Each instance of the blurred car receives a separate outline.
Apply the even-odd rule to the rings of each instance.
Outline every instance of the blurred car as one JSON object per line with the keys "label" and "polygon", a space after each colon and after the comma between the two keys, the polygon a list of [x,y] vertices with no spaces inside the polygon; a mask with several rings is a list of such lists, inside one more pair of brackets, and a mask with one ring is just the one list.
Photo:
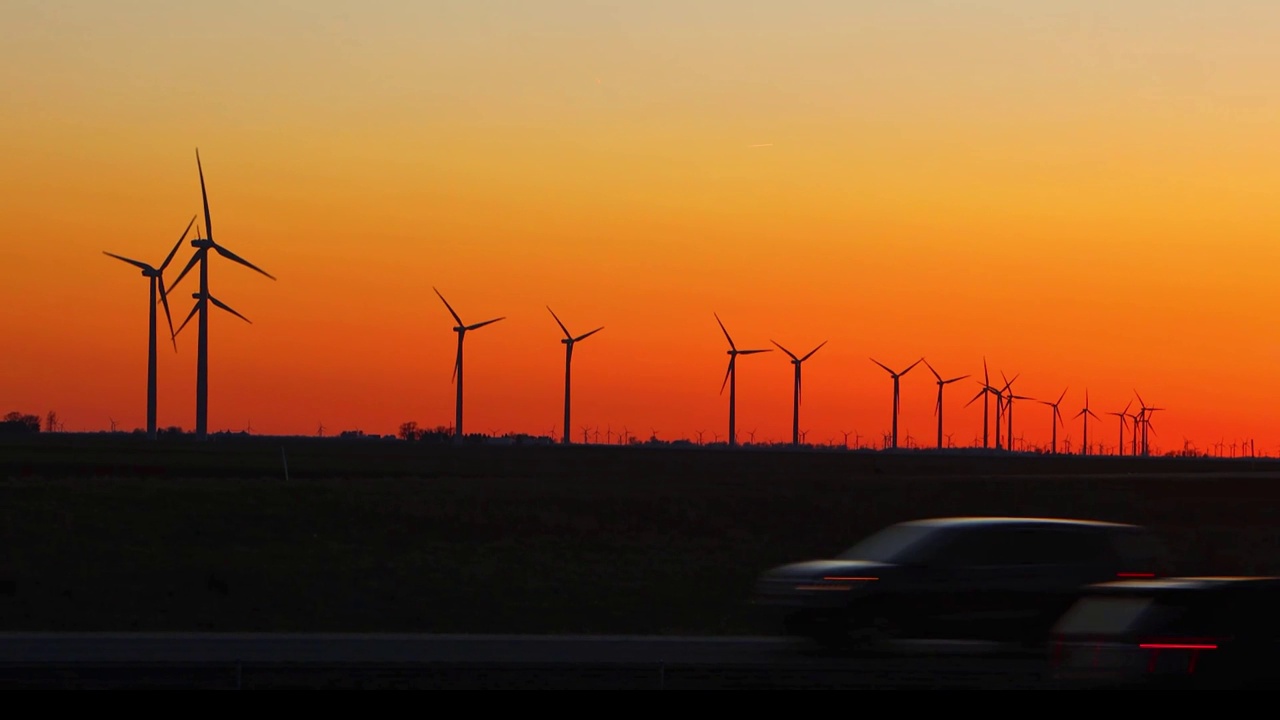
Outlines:
{"label": "blurred car", "polygon": [[781,565],[762,574],[756,582],[752,604],[780,624],[787,634],[805,637],[827,647],[867,646],[892,638],[977,638],[1043,645],[1054,622],[1073,604],[1083,586],[1118,578],[1155,578],[1162,549],[1152,534],[1140,526],[1092,521],[1046,518],[964,517],[916,520],[888,526],[833,558]]}
{"label": "blurred car", "polygon": [[1054,679],[1064,688],[1158,687],[1163,688],[1270,688],[1280,681],[1280,577],[1203,577],[1105,583],[1092,587],[1063,615],[1052,631],[1050,657]]}

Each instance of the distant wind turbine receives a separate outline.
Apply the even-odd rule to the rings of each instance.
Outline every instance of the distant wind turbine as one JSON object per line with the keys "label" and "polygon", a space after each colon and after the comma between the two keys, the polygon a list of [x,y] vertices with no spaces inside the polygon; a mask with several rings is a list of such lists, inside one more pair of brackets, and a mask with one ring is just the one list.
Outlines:
{"label": "distant wind turbine", "polygon": [[[1007,440],[1006,447],[1009,451],[1015,451],[1013,428],[1013,404],[1014,400],[1033,400],[1034,398],[1014,394],[1011,389],[1012,383],[1019,377],[1016,374],[1013,380],[1006,379],[1006,384],[1003,391],[1008,393],[1004,396],[1006,419]],[[1004,375],[1002,371],[1002,379]]]}
{"label": "distant wind turbine", "polygon": [[1057,431],[1058,425],[1064,425],[1059,407],[1065,396],[1067,389],[1064,389],[1058,400],[1054,402],[1041,400],[1040,402],[1052,408],[1051,425],[1052,429],[1051,454],[1056,454],[1057,450]]}
{"label": "distant wind turbine", "polygon": [[1083,417],[1083,437],[1081,445],[1083,455],[1089,455],[1088,430],[1088,420],[1090,416],[1098,420],[1098,416],[1089,408],[1089,397],[1087,389],[1086,392],[1086,398],[1084,407],[1075,417]]}
{"label": "distant wind turbine", "polygon": [[925,359],[922,357],[900,372],[896,372],[884,364],[870,357],[873,362],[888,372],[892,379],[893,385],[892,408],[892,420],[891,441],[893,450],[898,448],[898,422],[900,406],[900,378]]}
{"label": "distant wind turbine", "polygon": [[808,353],[802,357],[798,357],[793,353],[775,341],[770,341],[790,357],[790,361],[794,368],[793,397],[793,435],[792,444],[796,446],[800,445],[799,416],[802,394],[802,363],[808,359],[828,342],[824,341]]}
{"label": "distant wind turbine", "polygon": [[982,445],[984,449],[989,448],[989,427],[990,409],[989,407],[990,395],[995,394],[999,397],[998,391],[991,386],[987,362],[984,356],[983,362],[984,374],[984,380],[980,383],[982,389],[966,405],[966,407],[976,401],[979,397],[983,398],[983,424]]}
{"label": "distant wind turbine", "polygon": [[602,330],[603,326],[576,337],[571,334],[566,327],[549,307],[546,307],[566,336],[560,341],[566,346],[565,380],[564,391],[564,425],[565,431],[563,437],[563,444],[571,443],[568,430],[570,426],[571,392],[571,363],[574,345],[579,342]]}
{"label": "distant wind turbine", "polygon": [[968,374],[944,380],[938,372],[929,364],[927,360],[924,360],[925,365],[935,377],[938,388],[935,406],[935,414],[938,418],[937,425],[937,445],[938,449],[943,449],[943,392],[946,385],[950,384],[969,377]]}
{"label": "distant wind turbine", "polygon": [[194,216],[171,251],[158,268],[142,262],[104,251],[104,254],[141,269],[143,276],[149,278],[150,291],[147,390],[147,432],[150,439],[155,440],[157,435],[157,294],[165,312],[175,350],[176,346],[171,314],[163,281],[163,273],[173,259],[195,222]]}
{"label": "distant wind turbine", "polygon": [[730,348],[727,352],[729,358],[726,375],[722,384],[721,393],[723,393],[726,382],[730,388],[729,407],[729,425],[728,444],[732,447],[736,445],[736,356],[762,353],[771,351],[767,349],[738,350],[723,323],[715,313],[716,319],[729,344]]}
{"label": "distant wind turbine", "polygon": [[1128,411],[1132,403],[1131,399],[1122,411],[1118,412],[1110,412],[1108,415],[1117,416],[1119,420],[1119,439],[1117,449],[1117,454],[1123,457],[1124,439],[1124,432],[1129,416]]}
{"label": "distant wind turbine", "polygon": [[[454,430],[455,438],[460,439],[464,438],[463,431],[463,345],[465,334],[469,331],[477,329],[504,319],[505,316],[492,319],[470,325],[465,325],[458,315],[440,292],[433,287],[433,289],[440,298],[457,324],[453,329],[457,336],[457,350],[452,379],[456,386],[455,415],[455,426]],[[571,428],[567,423],[564,427],[564,433],[567,438]]]}
{"label": "distant wind turbine", "polygon": [[198,439],[205,439],[207,435],[208,367],[208,305],[212,304],[248,322],[246,318],[212,296],[208,286],[208,262],[210,249],[230,260],[255,271],[275,281],[275,277],[215,242],[213,234],[206,188],[198,150],[196,156],[200,180],[205,222],[206,237],[193,240],[191,244],[197,250],[188,264],[169,288],[169,293],[198,262],[200,283],[199,291],[192,296],[197,301],[191,312],[177,332],[181,331],[195,314],[199,312],[196,402],[196,434]]}

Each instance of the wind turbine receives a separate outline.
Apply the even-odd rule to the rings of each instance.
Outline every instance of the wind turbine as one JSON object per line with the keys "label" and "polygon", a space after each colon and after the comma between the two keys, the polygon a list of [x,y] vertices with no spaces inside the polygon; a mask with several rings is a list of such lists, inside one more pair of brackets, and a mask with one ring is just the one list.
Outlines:
{"label": "wind turbine", "polygon": [[937,429],[937,445],[938,449],[943,448],[943,392],[945,385],[950,384],[969,377],[969,375],[965,375],[945,380],[940,375],[925,359],[924,361],[925,365],[935,377],[938,388],[937,398],[935,406],[935,414],[938,418]]}
{"label": "wind turbine", "polygon": [[566,347],[564,406],[564,426],[563,444],[571,443],[568,429],[570,425],[571,363],[574,345],[601,330],[603,326],[579,336],[573,336],[552,310],[548,306],[547,308],[566,336],[561,341]]}
{"label": "wind turbine", "polygon": [[1052,408],[1051,426],[1052,426],[1051,454],[1056,454],[1056,432],[1058,426],[1064,424],[1062,418],[1059,407],[1065,396],[1067,389],[1064,389],[1057,402],[1050,402],[1042,400],[1038,401]]}
{"label": "wind turbine", "polygon": [[230,260],[255,271],[275,281],[275,277],[215,242],[212,230],[206,187],[199,155],[197,148],[196,154],[204,210],[206,237],[193,240],[191,244],[197,249],[195,254],[179,276],[169,288],[170,292],[198,262],[200,283],[199,291],[192,296],[197,302],[183,326],[198,312],[199,320],[196,396],[196,434],[198,439],[205,439],[207,435],[208,367],[208,305],[212,304],[249,322],[246,318],[212,296],[208,287],[208,262],[210,249]]}
{"label": "wind turbine", "polygon": [[1143,456],[1149,455],[1148,431],[1151,427],[1150,417],[1153,412],[1164,408],[1152,407],[1147,406],[1135,389],[1135,395],[1139,401],[1140,405],[1141,424],[1141,447]]}
{"label": "wind turbine", "polygon": [[722,384],[721,393],[723,393],[726,382],[730,387],[729,409],[729,425],[728,444],[732,447],[736,445],[736,359],[738,355],[756,354],[771,351],[768,349],[738,350],[723,323],[715,313],[716,319],[730,346],[727,352],[729,359],[726,375]]}
{"label": "wind turbine", "polygon": [[790,362],[794,367],[793,412],[793,445],[798,446],[800,442],[799,435],[799,413],[802,393],[801,368],[803,362],[808,359],[828,342],[824,341],[803,357],[799,357],[775,341],[770,340],[774,344],[791,358]]}
{"label": "wind turbine", "polygon": [[980,397],[984,399],[983,432],[982,440],[984,449],[989,448],[989,404],[990,394],[997,392],[990,384],[987,362],[984,356],[983,362],[984,370],[984,379],[981,384],[981,389],[977,395],[966,404],[966,408]]}
{"label": "wind turbine", "polygon": [[1089,399],[1088,392],[1086,389],[1086,400],[1083,409],[1074,417],[1083,417],[1083,437],[1081,445],[1083,455],[1089,455],[1088,432],[1088,419],[1091,416],[1098,420],[1098,416],[1089,408]]}
{"label": "wind turbine", "polygon": [[892,415],[891,444],[893,449],[898,449],[898,421],[900,405],[900,378],[925,359],[922,357],[900,372],[895,372],[890,368],[877,360],[870,358],[874,363],[878,365],[889,373],[893,382]]}
{"label": "wind turbine", "polygon": [[157,293],[165,313],[175,350],[176,346],[171,314],[163,281],[163,273],[176,254],[195,222],[197,216],[194,216],[171,251],[158,268],[142,262],[104,251],[104,254],[141,269],[143,276],[148,278],[150,287],[148,365],[147,382],[147,430],[149,439],[156,440],[157,434],[156,405],[157,407]]}
{"label": "wind turbine", "polygon": [[[458,315],[439,291],[433,287],[433,289],[440,298],[457,324],[453,329],[457,336],[457,350],[452,379],[456,386],[455,415],[455,438],[460,440],[464,437],[463,432],[463,342],[466,333],[506,318],[504,316],[470,325],[465,325]],[[570,433],[569,425],[565,424],[563,431],[566,439]]]}
{"label": "wind turbine", "polygon": [[1119,417],[1119,439],[1117,449],[1117,454],[1123,457],[1123,435],[1127,422],[1129,418],[1128,411],[1132,403],[1132,399],[1121,412],[1111,412],[1107,414]]}
{"label": "wind turbine", "polygon": [[1000,448],[1000,423],[1002,412],[1006,414],[1005,421],[1007,428],[1007,441],[1004,448],[1011,451],[1015,448],[1013,447],[1012,408],[1014,399],[1032,399],[1014,395],[1011,389],[1012,384],[1017,380],[1020,374],[1016,374],[1012,380],[1008,379],[1002,371],[1000,376],[1007,382],[1001,390],[997,392],[997,417],[996,424],[997,448]]}

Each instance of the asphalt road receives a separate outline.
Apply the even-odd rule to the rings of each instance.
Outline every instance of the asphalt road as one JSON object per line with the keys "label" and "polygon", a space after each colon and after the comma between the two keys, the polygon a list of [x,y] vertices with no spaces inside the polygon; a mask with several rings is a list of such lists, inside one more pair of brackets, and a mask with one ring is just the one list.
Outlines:
{"label": "asphalt road", "polygon": [[1035,654],[1015,654],[991,644],[926,642],[900,643],[875,656],[822,655],[793,640],[768,637],[694,637],[293,634],[0,634],[0,688],[125,688],[170,687],[225,689],[333,688],[508,689],[750,689],[801,688],[918,689],[922,688],[1049,689],[1044,658]]}

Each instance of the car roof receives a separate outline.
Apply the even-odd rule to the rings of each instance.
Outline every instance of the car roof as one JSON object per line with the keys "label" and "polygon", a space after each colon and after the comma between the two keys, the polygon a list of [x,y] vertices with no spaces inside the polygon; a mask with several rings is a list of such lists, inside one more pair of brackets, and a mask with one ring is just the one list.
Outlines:
{"label": "car roof", "polygon": [[899,524],[911,526],[944,527],[1006,526],[1032,526],[1081,527],[1138,530],[1144,529],[1137,525],[1091,520],[1060,518],[1035,517],[981,516],[967,516],[961,517],[930,518],[908,521]]}
{"label": "car roof", "polygon": [[1250,588],[1280,588],[1280,577],[1264,576],[1198,576],[1194,577],[1172,577],[1156,579],[1138,579],[1110,581],[1089,586],[1091,590],[1122,593],[1148,591],[1152,592],[1186,590],[1200,590]]}

